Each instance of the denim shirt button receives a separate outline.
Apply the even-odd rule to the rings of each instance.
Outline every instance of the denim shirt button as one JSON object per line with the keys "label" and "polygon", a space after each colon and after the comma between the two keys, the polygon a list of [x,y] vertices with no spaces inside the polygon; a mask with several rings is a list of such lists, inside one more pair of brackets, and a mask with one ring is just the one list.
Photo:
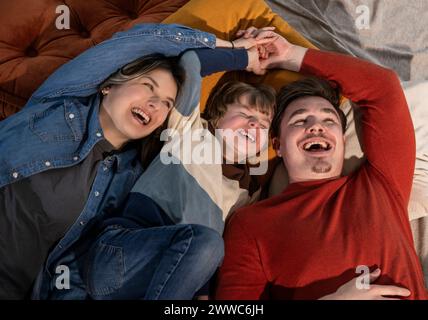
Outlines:
{"label": "denim shirt button", "polygon": [[14,179],[18,178],[19,175],[18,172],[13,172],[12,174],[13,178],[16,178]]}
{"label": "denim shirt button", "polygon": [[47,167],[51,166],[51,164],[48,160],[47,162],[46,160],[45,165]]}
{"label": "denim shirt button", "polygon": [[209,39],[205,37],[203,40],[204,42],[208,42],[209,40]]}
{"label": "denim shirt button", "polygon": [[107,166],[103,166],[103,171],[107,171],[108,169],[108,167]]}
{"label": "denim shirt button", "polygon": [[81,221],[79,222],[81,226],[85,225],[85,221]]}
{"label": "denim shirt button", "polygon": [[79,159],[79,157],[78,156],[74,156],[73,159],[74,161],[78,161]]}
{"label": "denim shirt button", "polygon": [[182,36],[182,33],[180,32],[177,33],[178,36]]}
{"label": "denim shirt button", "polygon": [[74,119],[75,117],[76,116],[72,113],[71,113],[67,116],[71,119]]}
{"label": "denim shirt button", "polygon": [[101,194],[97,191],[95,191],[94,195],[95,193],[95,197],[97,197]]}
{"label": "denim shirt button", "polygon": [[102,137],[102,134],[99,132],[97,132],[96,135],[98,137]]}

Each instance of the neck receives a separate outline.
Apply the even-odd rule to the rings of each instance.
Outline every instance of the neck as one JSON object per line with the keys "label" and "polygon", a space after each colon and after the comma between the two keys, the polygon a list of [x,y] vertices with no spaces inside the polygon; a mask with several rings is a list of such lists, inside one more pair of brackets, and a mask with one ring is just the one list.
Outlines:
{"label": "neck", "polygon": [[223,149],[223,159],[224,163],[231,164],[243,164],[247,162],[248,158],[242,155],[238,155],[240,154],[235,150],[236,149],[230,148],[226,143]]}
{"label": "neck", "polygon": [[128,139],[121,134],[116,127],[113,122],[110,116],[105,110],[103,106],[104,105],[101,105],[99,113],[99,117],[101,128],[102,128],[105,139],[117,150],[121,148],[128,140]]}
{"label": "neck", "polygon": [[326,176],[312,177],[294,177],[290,176],[289,179],[290,184],[293,183],[297,183],[314,181],[325,180],[334,180],[340,178],[340,175],[328,176],[327,174]]}

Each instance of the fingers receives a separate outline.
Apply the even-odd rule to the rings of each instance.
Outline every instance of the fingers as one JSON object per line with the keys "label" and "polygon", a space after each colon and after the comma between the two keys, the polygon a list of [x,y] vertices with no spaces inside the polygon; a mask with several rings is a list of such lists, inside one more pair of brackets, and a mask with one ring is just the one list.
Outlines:
{"label": "fingers", "polygon": [[275,67],[275,64],[271,64],[273,63],[265,58],[260,61],[260,67],[263,69],[271,69]]}
{"label": "fingers", "polygon": [[[251,27],[249,28],[244,32],[243,37],[246,38],[254,37],[257,32],[259,30],[255,27]],[[253,35],[254,33],[254,36]]]}
{"label": "fingers", "polygon": [[[400,300],[398,299],[381,297],[384,296],[401,296],[406,297],[410,295],[411,293],[408,289],[401,287],[389,285],[371,285],[370,288],[370,292],[375,295],[379,296],[378,300]],[[370,283],[373,283],[381,274],[381,272],[380,268],[377,268],[377,269],[370,273]]]}
{"label": "fingers", "polygon": [[275,30],[275,27],[270,26],[261,28],[259,29],[253,26],[245,30],[239,30],[236,34],[237,38],[238,37],[244,36],[244,38],[254,37],[257,36],[258,33],[262,31],[271,31]]}
{"label": "fingers", "polygon": [[260,67],[264,69],[265,69],[269,68],[270,64],[269,62],[264,59],[265,60],[260,61]]}
{"label": "fingers", "polygon": [[251,38],[247,40],[254,39],[255,43],[259,45],[267,44],[271,43],[277,39],[274,37],[263,38],[259,38],[255,37],[257,38]]}
{"label": "fingers", "polygon": [[255,38],[257,39],[255,40],[259,40],[267,38],[272,38],[276,39],[278,36],[278,34],[273,31],[268,30],[266,31],[262,31],[258,32]]}
{"label": "fingers", "polygon": [[370,273],[369,275],[370,279],[370,283],[372,283],[381,275],[381,271],[380,268],[377,268],[377,269]]}
{"label": "fingers", "polygon": [[257,46],[259,57],[259,59],[267,59],[268,57],[268,53],[265,47],[263,46]]}
{"label": "fingers", "polygon": [[373,294],[377,296],[399,296],[406,297],[410,295],[411,293],[408,289],[401,287],[389,285],[372,285],[370,290],[372,294]]}
{"label": "fingers", "polygon": [[241,37],[244,36],[244,38],[248,38],[248,34],[250,34],[258,29],[254,27],[251,27],[245,30],[239,30],[236,34],[237,37]]}
{"label": "fingers", "polygon": [[260,69],[260,68],[254,72],[256,75],[260,75],[260,76],[265,74],[266,73],[266,69]]}

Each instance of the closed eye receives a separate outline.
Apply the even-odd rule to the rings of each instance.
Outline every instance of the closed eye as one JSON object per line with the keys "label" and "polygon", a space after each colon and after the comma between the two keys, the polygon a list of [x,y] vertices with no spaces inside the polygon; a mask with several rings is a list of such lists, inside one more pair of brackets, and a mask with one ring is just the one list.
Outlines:
{"label": "closed eye", "polygon": [[146,86],[153,92],[154,90],[154,86],[152,84],[145,82],[142,84]]}
{"label": "closed eye", "polygon": [[239,112],[239,116],[240,115],[244,117],[247,118],[250,116],[242,112]]}
{"label": "closed eye", "polygon": [[336,124],[336,121],[335,120],[331,118],[328,118],[324,120],[325,123],[330,124]]}
{"label": "closed eye", "polygon": [[171,102],[167,100],[163,101],[163,104],[169,109],[171,109],[173,106]]}
{"label": "closed eye", "polygon": [[298,120],[293,123],[293,125],[300,126],[300,125],[304,125],[306,123],[306,119],[300,119],[302,120]]}

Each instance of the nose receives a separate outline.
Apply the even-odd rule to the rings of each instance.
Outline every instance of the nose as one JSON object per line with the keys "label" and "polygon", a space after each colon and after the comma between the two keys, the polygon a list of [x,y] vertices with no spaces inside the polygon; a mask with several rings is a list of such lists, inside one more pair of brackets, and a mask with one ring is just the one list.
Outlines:
{"label": "nose", "polygon": [[158,110],[160,107],[161,102],[159,97],[152,97],[152,98],[148,100],[148,105],[151,109]]}
{"label": "nose", "polygon": [[310,133],[321,133],[325,132],[325,128],[324,127],[321,123],[317,122],[315,122],[311,124],[311,125],[307,127],[307,131]]}
{"label": "nose", "polygon": [[250,128],[256,129],[260,127],[260,125],[257,119],[254,118],[250,118],[249,120],[249,124]]}

